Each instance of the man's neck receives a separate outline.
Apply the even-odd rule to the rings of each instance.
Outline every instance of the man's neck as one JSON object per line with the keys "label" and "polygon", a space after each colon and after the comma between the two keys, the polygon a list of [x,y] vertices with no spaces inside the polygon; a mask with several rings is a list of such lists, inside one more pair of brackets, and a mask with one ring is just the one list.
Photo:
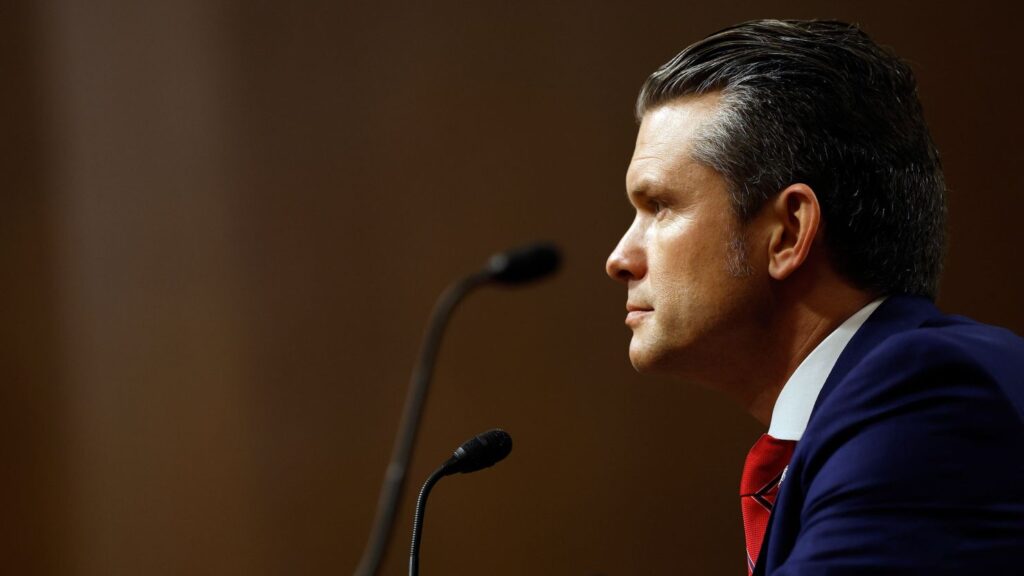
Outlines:
{"label": "man's neck", "polygon": [[728,387],[737,392],[736,399],[753,417],[767,426],[770,422],[774,406],[783,387],[806,357],[831,333],[847,319],[870,302],[874,296],[851,287],[844,282],[837,282],[825,289],[817,289],[811,294],[801,294],[799,299],[779,299],[770,329],[765,335],[762,345],[750,356],[743,385]]}

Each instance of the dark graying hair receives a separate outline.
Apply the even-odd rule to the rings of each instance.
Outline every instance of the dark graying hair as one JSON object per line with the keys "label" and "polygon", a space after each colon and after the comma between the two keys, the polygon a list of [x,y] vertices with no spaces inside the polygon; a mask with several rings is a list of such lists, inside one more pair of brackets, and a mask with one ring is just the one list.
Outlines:
{"label": "dark graying hair", "polygon": [[839,272],[860,288],[876,294],[908,293],[936,298],[945,242],[945,185],[938,154],[927,129],[911,68],[852,24],[833,21],[791,21],[764,20],[745,23],[720,31],[690,46],[652,74],[641,89],[636,108],[638,122],[647,111],[685,95],[721,92],[720,110],[697,138],[694,157],[719,172],[730,185],[733,206],[741,222],[749,221],[763,204],[792,183],[804,183],[814,189],[822,209],[824,238],[831,260]]}

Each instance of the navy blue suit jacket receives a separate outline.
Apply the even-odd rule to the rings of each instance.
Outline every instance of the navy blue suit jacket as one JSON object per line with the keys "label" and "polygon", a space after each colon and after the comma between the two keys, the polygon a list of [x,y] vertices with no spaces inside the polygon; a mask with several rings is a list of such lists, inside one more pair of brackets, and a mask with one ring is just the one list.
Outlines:
{"label": "navy blue suit jacket", "polygon": [[941,313],[926,299],[893,295],[877,309],[847,345],[827,379],[782,482],[755,572],[774,576],[908,574],[1024,574],[1024,341],[1009,331]]}

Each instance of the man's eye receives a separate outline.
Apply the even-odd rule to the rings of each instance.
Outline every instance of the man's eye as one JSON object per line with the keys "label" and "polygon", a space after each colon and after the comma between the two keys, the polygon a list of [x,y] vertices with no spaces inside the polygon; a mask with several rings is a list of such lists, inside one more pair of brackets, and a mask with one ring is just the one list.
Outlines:
{"label": "man's eye", "polygon": [[660,213],[665,207],[663,203],[657,200],[651,200],[649,206],[650,211],[651,210],[652,214],[656,215]]}

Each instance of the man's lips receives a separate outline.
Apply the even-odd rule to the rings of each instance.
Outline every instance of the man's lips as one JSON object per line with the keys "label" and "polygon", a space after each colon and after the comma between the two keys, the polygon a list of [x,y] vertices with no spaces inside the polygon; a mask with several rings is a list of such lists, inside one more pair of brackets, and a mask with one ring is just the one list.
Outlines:
{"label": "man's lips", "polygon": [[627,313],[625,320],[625,322],[628,326],[632,326],[640,322],[649,314],[654,310],[649,307],[631,304],[627,303],[626,307]]}

